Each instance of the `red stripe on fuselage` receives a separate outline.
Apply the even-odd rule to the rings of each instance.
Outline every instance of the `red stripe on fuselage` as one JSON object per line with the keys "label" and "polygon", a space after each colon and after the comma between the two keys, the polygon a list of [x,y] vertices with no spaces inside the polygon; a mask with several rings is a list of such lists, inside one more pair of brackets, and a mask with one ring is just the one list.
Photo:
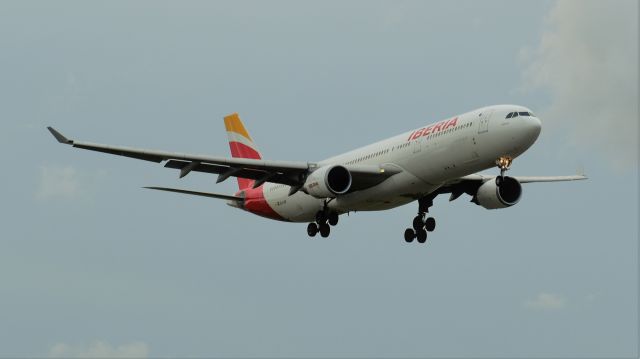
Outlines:
{"label": "red stripe on fuselage", "polygon": [[[240,142],[233,141],[229,143],[232,157],[237,158],[257,159],[261,159],[261,155],[257,151],[250,147]],[[237,178],[238,184],[240,189],[250,188],[253,184],[254,180],[242,178]]]}
{"label": "red stripe on fuselage", "polygon": [[288,221],[278,214],[268,203],[264,196],[264,192],[263,190],[264,186],[261,186],[254,189],[250,188],[245,189],[237,193],[236,195],[241,197],[244,192],[244,209],[252,213],[266,218],[283,221]]}

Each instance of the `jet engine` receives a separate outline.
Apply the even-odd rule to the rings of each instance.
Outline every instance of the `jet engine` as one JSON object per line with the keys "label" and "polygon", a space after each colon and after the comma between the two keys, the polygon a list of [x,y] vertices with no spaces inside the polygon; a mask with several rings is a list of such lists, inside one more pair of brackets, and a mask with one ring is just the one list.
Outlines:
{"label": "jet engine", "polygon": [[324,166],[317,169],[308,176],[303,187],[305,192],[317,198],[331,198],[348,192],[352,183],[352,177],[347,168],[339,165],[334,165],[332,166]]}
{"label": "jet engine", "polygon": [[473,201],[477,204],[487,209],[496,209],[509,207],[514,205],[519,202],[522,192],[521,185],[516,178],[506,176],[502,178],[496,177],[483,183],[478,189]]}

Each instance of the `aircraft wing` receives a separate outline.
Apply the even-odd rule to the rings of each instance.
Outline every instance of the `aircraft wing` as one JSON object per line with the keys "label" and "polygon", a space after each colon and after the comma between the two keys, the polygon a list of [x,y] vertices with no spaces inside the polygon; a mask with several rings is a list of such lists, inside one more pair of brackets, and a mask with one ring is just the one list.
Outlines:
{"label": "aircraft wing", "polygon": [[515,176],[515,178],[521,183],[549,182],[571,181],[580,180],[584,180],[588,178],[584,175],[572,175],[568,176]]}
{"label": "aircraft wing", "polygon": [[[549,182],[570,181],[587,179],[586,175],[580,174],[579,175],[557,176],[511,176],[516,179],[521,183]],[[483,182],[490,179],[495,177],[495,175],[477,174],[465,176],[452,181],[446,183],[448,184],[452,184],[469,181],[474,182]]]}
{"label": "aircraft wing", "polygon": [[[450,201],[454,200],[464,193],[466,193],[473,196],[482,183],[496,177],[495,175],[473,174],[472,175],[464,176],[446,183],[435,192],[438,194],[447,193],[451,193]],[[584,175],[580,174],[581,175],[555,176],[511,176],[521,183],[552,182],[583,180],[588,178]]]}
{"label": "aircraft wing", "polygon": [[[221,182],[232,176],[251,179],[255,180],[254,187],[259,186],[266,182],[278,183],[292,186],[290,194],[297,192],[303,186],[307,174],[316,169],[316,164],[306,162],[261,160],[238,158],[230,158],[190,154],[116,146],[71,140],[49,126],[48,129],[58,142],[78,148],[122,156],[159,163],[166,161],[165,167],[180,170],[180,179],[192,171],[218,174],[217,183]],[[394,165],[382,166],[348,166],[353,178],[353,187],[352,191],[364,189],[375,185],[400,172]]]}
{"label": "aircraft wing", "polygon": [[100,144],[70,140],[54,129],[48,126],[49,130],[58,142],[79,148],[159,163],[167,160],[165,167],[180,170],[180,177],[184,177],[192,171],[218,174],[218,183],[232,176],[253,179],[260,185],[267,181],[295,186],[299,185],[302,178],[309,169],[310,164],[305,162],[283,161],[273,161],[249,159],[216,157],[212,156],[179,153]]}

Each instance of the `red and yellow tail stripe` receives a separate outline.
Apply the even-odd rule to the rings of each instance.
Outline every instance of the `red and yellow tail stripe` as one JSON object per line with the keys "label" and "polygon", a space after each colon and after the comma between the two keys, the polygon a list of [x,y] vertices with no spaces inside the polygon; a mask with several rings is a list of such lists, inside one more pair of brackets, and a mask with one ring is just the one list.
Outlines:
{"label": "red and yellow tail stripe", "polygon": [[[232,157],[236,158],[259,159],[263,159],[258,149],[239,117],[237,113],[234,113],[224,117],[224,121],[228,137]],[[237,178],[240,190],[248,188],[252,186],[254,181],[250,179]]]}

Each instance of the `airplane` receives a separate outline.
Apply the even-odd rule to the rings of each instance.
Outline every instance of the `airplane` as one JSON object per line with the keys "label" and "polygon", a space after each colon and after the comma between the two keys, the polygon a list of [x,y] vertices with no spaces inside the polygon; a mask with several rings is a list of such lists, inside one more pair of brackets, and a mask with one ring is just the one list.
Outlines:
{"label": "airplane", "polygon": [[[151,189],[226,200],[228,205],[273,220],[307,223],[307,236],[329,237],[331,226],[337,225],[340,215],[358,211],[378,211],[391,209],[417,200],[418,212],[404,234],[404,241],[425,243],[429,232],[435,231],[436,221],[427,215],[435,197],[441,194],[450,194],[449,202],[465,194],[471,196],[471,202],[487,209],[497,209],[510,207],[518,203],[521,197],[523,183],[586,180],[586,175],[554,176],[507,176],[506,171],[510,169],[514,160],[532,146],[541,132],[541,120],[526,107],[515,105],[495,105],[476,109],[318,162],[277,161],[264,159],[236,112],[224,118],[232,158],[161,151],[100,144],[70,140],[52,127],[47,128],[58,142],[79,148],[159,163],[165,162],[164,167],[179,170],[180,179],[192,172],[217,174],[216,184],[236,176],[239,190],[232,195],[163,187],[144,187]],[[501,171],[496,176],[477,173],[496,167]]]}

